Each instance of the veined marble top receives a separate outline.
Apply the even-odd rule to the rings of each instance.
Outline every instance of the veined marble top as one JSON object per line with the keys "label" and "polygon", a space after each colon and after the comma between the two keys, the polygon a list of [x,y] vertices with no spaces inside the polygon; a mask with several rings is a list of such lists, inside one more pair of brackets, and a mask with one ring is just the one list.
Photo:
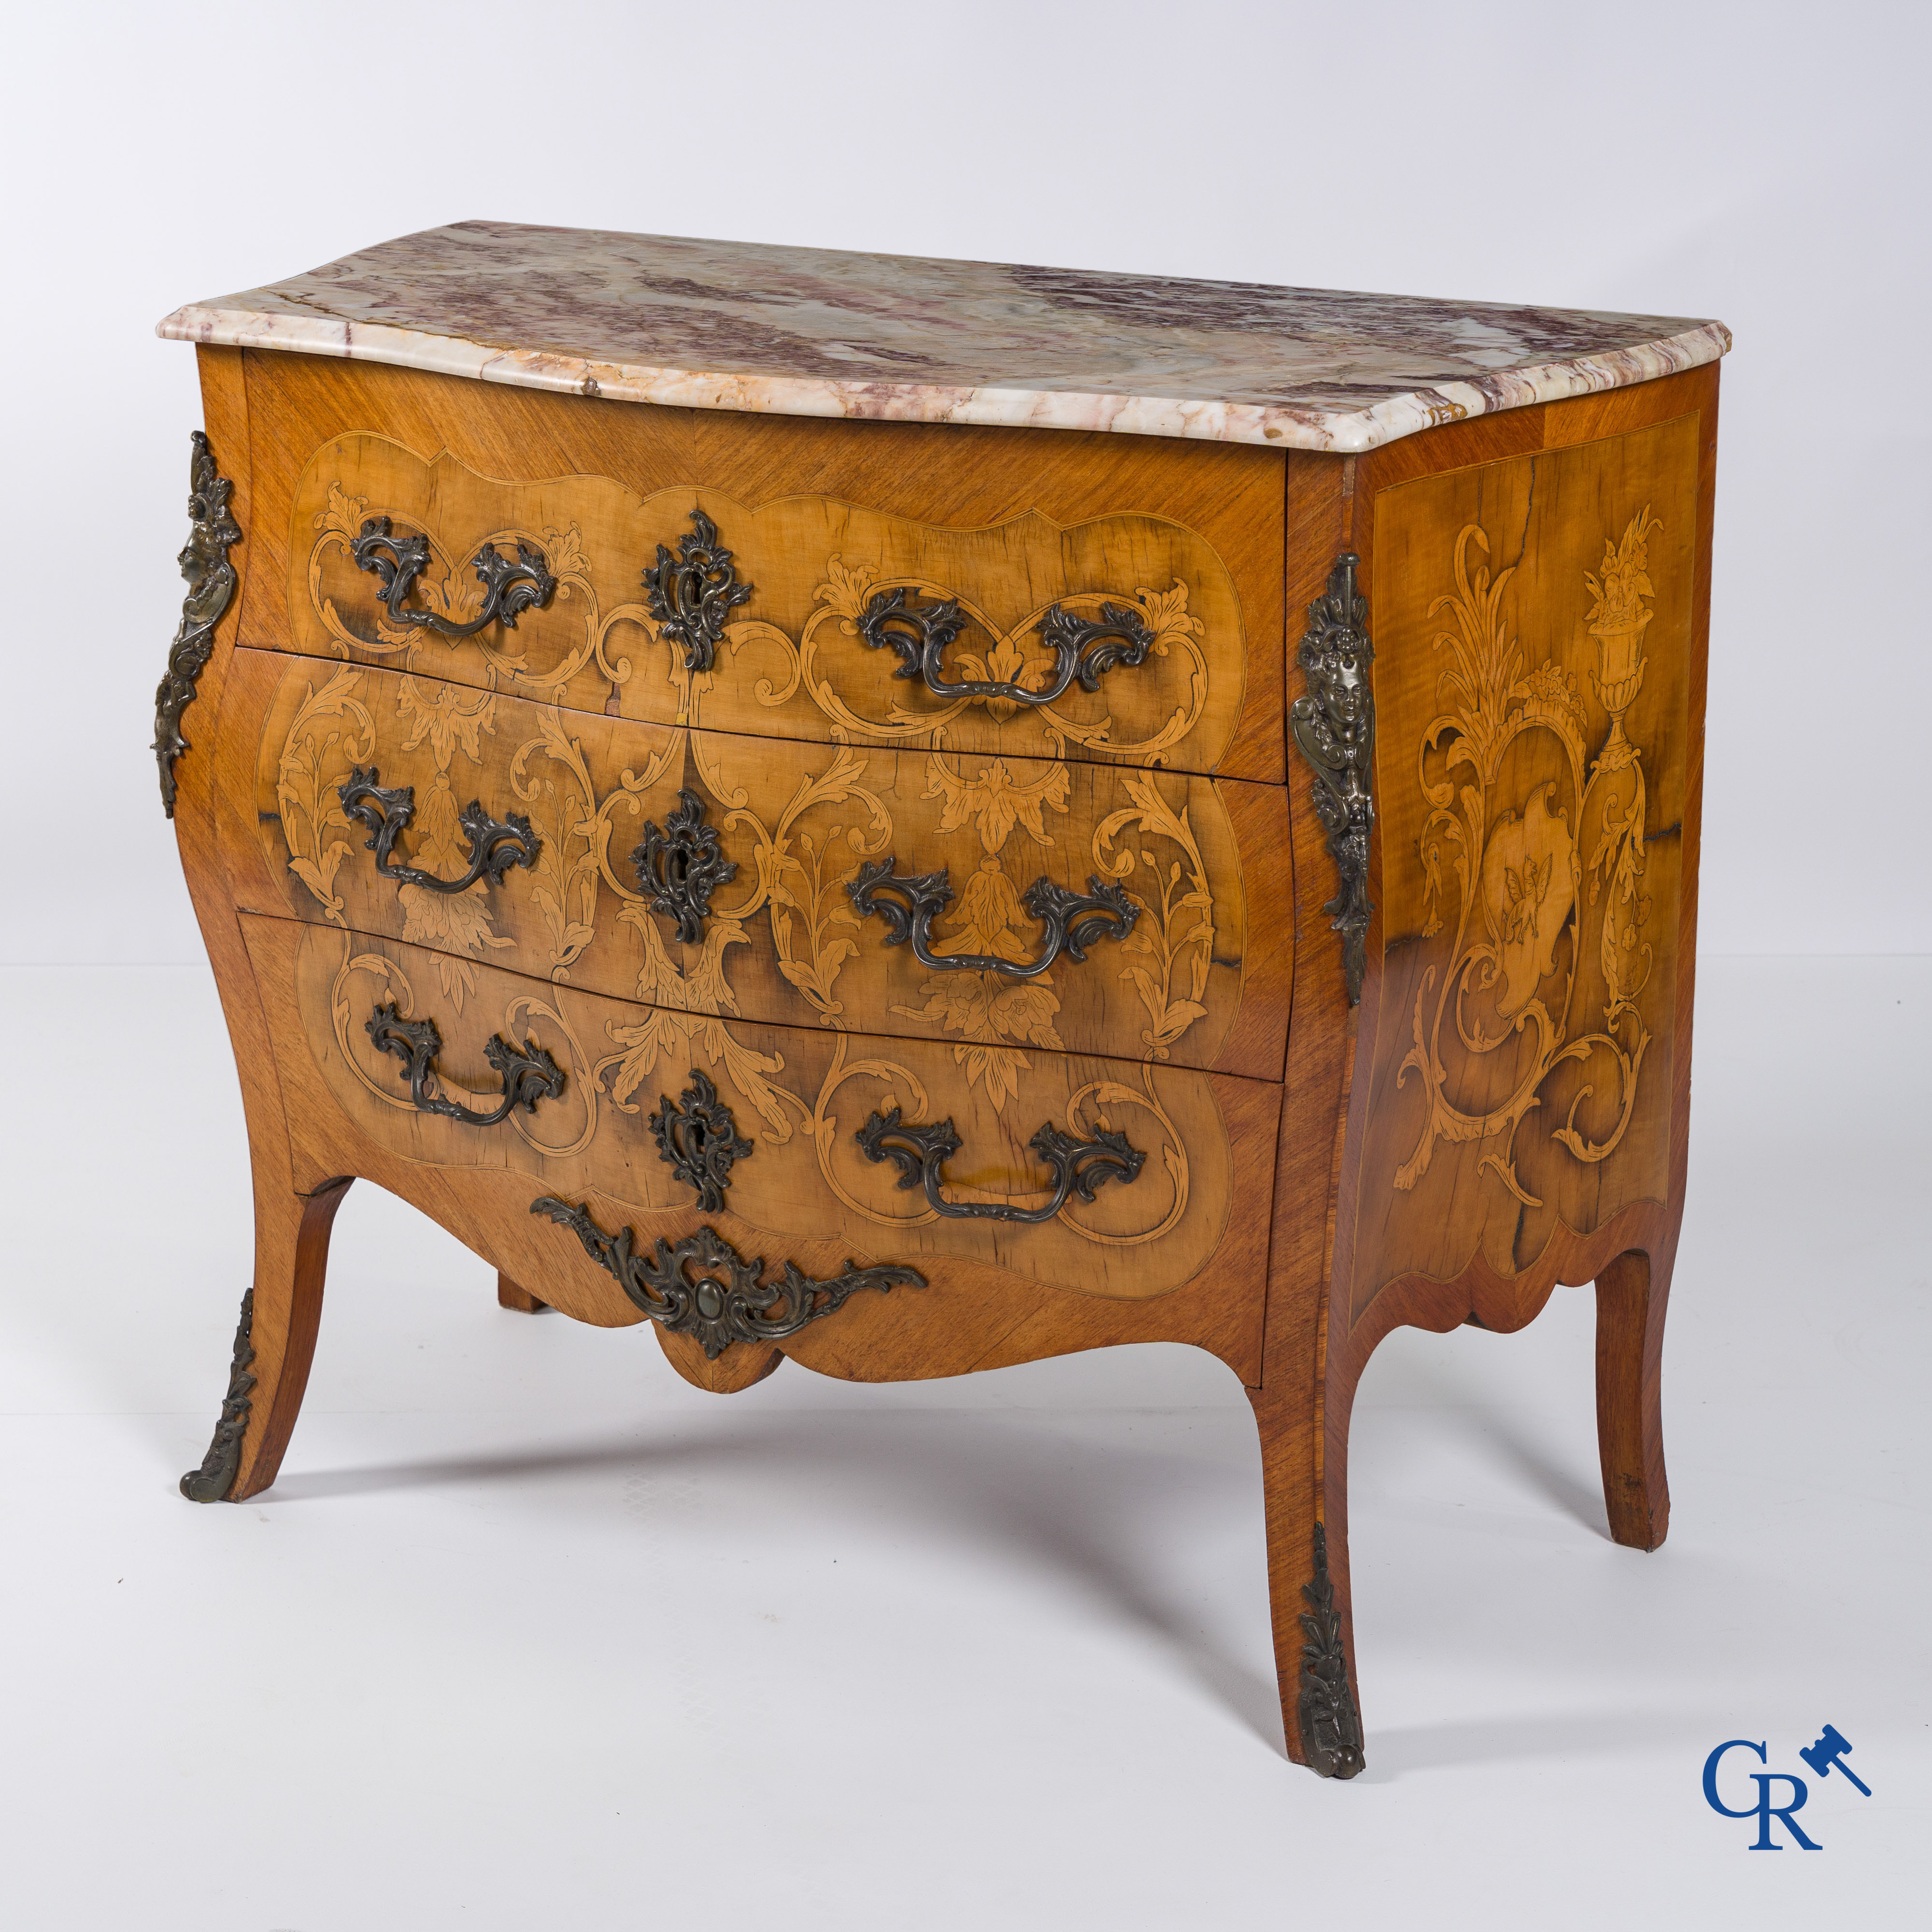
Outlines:
{"label": "veined marble top", "polygon": [[1717,359],[1731,346],[1728,329],[1714,321],[994,264],[469,220],[392,240],[274,284],[183,307],[158,326],[170,339],[365,359],[509,384],[665,405],[790,415],[1099,430],[1358,453],[1446,421],[1640,382]]}

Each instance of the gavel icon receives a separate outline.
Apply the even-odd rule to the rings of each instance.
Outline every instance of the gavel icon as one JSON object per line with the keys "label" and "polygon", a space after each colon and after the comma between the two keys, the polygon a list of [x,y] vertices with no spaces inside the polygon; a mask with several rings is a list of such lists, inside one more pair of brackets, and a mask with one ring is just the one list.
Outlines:
{"label": "gavel icon", "polygon": [[1852,1748],[1849,1742],[1828,1723],[1816,1743],[1801,1749],[1798,1754],[1819,1778],[1823,1778],[1836,1768],[1865,1796],[1872,1796],[1870,1788],[1843,1761],[1844,1755]]}

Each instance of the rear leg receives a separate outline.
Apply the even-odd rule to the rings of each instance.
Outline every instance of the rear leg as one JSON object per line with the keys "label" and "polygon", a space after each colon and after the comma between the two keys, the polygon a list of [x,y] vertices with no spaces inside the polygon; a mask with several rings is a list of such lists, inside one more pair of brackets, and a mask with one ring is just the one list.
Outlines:
{"label": "rear leg", "polygon": [[544,1312],[549,1305],[520,1286],[500,1270],[497,1278],[497,1298],[500,1307],[527,1314]]}
{"label": "rear leg", "polygon": [[1660,1358],[1670,1277],[1642,1250],[1630,1250],[1616,1258],[1598,1276],[1596,1375],[1600,1455],[1606,1512],[1612,1539],[1620,1544],[1648,1551],[1658,1548],[1665,1539],[1670,1512],[1660,1420]]}

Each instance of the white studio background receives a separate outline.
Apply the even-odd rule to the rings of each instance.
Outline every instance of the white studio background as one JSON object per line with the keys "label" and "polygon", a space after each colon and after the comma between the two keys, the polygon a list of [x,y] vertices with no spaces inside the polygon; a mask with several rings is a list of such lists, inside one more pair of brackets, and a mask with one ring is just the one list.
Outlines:
{"label": "white studio background", "polygon": [[1719,318],[1736,334],[1724,385],[1700,940],[1710,953],[1932,952],[1932,908],[1920,821],[1922,722],[1932,710],[1924,594],[1932,386],[1910,373],[1928,311],[1924,8],[1914,5],[1683,5],[1226,4],[187,4],[16,6],[7,27],[7,511],[14,707],[8,774],[17,810],[0,961],[192,962],[201,952],[153,776],[151,696],[178,611],[188,430],[200,421],[193,351],[153,338],[152,324],[179,303],[267,282],[394,235],[466,217]]}
{"label": "white studio background", "polygon": [[[1922,1224],[1932,959],[1722,956],[1932,953],[1924,817],[1928,433],[1925,4],[1233,3],[353,0],[13,0],[4,28],[5,559],[13,670],[0,976],[26,1052],[0,1129],[0,1915],[4,1930],[836,1927],[842,1932],[1248,1932],[1303,1918],[1372,1928],[1894,1927],[1927,1891],[1929,1279]],[[486,1264],[400,1200],[362,1186],[338,1222],[317,1372],[284,1480],[248,1510],[194,1510],[173,1490],[207,1441],[250,1252],[248,1165],[236,1083],[149,753],[154,689],[178,616],[195,356],[152,332],[181,302],[249,288],[406,231],[471,218],[1722,318],[1738,339],[1724,376],[1708,723],[1693,1176],[1664,1372],[1675,1524],[1656,1559],[1611,1546],[1598,1502],[1588,1291],[1564,1290],[1522,1336],[1394,1335],[1366,1377],[1353,1434],[1352,1539],[1369,1771],[1342,1790],[1283,1762],[1265,1593],[1257,1440],[1234,1378],[1194,1349],[1114,1348],[955,1381],[868,1388],[794,1372],[721,1406],[674,1376],[650,1336],[499,1313]],[[1720,1738],[1769,1738],[1778,1768],[1830,1718],[1879,1794],[1817,1792],[1829,1858],[1758,1859],[1697,1793],[1702,1755]]]}

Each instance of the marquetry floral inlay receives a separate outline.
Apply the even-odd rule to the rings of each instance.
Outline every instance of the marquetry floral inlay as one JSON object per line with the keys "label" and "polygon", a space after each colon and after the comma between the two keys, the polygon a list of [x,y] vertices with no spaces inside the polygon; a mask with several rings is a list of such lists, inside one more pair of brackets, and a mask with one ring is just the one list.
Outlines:
{"label": "marquetry floral inlay", "polygon": [[290,852],[289,868],[322,907],[326,920],[345,928],[344,900],[335,890],[335,877],[361,837],[341,804],[337,788],[350,770],[371,757],[375,742],[374,720],[356,694],[364,681],[361,674],[345,669],[333,674],[320,692],[308,683],[284,739],[278,769],[277,795],[282,830]]}
{"label": "marquetry floral inlay", "polygon": [[[1645,930],[1652,907],[1644,892],[1646,785],[1641,749],[1625,736],[1624,719],[1643,684],[1642,634],[1653,617],[1647,544],[1660,527],[1646,506],[1606,546],[1600,574],[1583,578],[1594,601],[1585,620],[1598,658],[1591,681],[1610,724],[1592,759],[1585,738],[1588,721],[1574,673],[1552,658],[1531,670],[1505,613],[1514,567],[1490,576],[1488,536],[1474,524],[1460,532],[1453,560],[1454,588],[1430,607],[1452,620],[1433,642],[1451,653],[1438,685],[1451,706],[1427,725],[1418,751],[1418,780],[1430,808],[1420,838],[1429,938],[1455,922],[1449,963],[1423,973],[1412,1013],[1413,1040],[1397,1077],[1419,1076],[1429,1109],[1415,1148],[1394,1178],[1397,1188],[1412,1189],[1426,1171],[1438,1142],[1496,1143],[1480,1163],[1528,1207],[1540,1207],[1517,1175],[1514,1138],[1556,1066],[1574,1060],[1590,1071],[1551,1136],[1580,1162],[1600,1162],[1617,1148],[1628,1127],[1651,1034],[1637,1004],[1653,958]],[[1496,1097],[1498,1057],[1520,1039],[1516,1079]],[[1575,1011],[1585,977],[1592,976],[1601,1004],[1594,1016]],[[1578,1124],[1587,1102],[1603,1123],[1599,1138]],[[1592,946],[1596,972],[1583,970]]]}
{"label": "marquetry floral inlay", "polygon": [[[495,695],[406,676],[401,682],[396,710],[405,727],[400,748],[404,753],[427,746],[434,765],[434,778],[416,786],[412,863],[437,876],[460,875],[466,868],[470,845],[460,823],[461,803],[452,780],[451,766],[459,753],[469,764],[481,766],[484,735],[495,734]],[[514,946],[514,939],[498,932],[490,914],[488,885],[481,879],[460,894],[440,893],[410,883],[396,887],[403,914],[404,939],[436,950],[442,994],[460,1011],[476,982],[472,960]]]}

